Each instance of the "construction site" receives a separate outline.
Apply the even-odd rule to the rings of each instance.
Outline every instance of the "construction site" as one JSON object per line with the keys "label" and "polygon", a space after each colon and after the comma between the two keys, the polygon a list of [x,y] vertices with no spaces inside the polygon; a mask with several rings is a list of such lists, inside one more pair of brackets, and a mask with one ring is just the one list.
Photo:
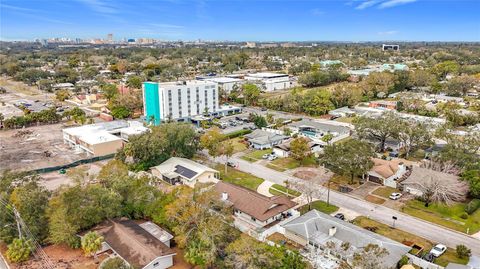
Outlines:
{"label": "construction site", "polygon": [[86,157],[85,153],[78,153],[71,149],[64,143],[62,133],[63,124],[52,124],[19,129],[8,130],[0,132],[0,171],[7,170],[17,170],[28,171],[43,168],[68,164]]}

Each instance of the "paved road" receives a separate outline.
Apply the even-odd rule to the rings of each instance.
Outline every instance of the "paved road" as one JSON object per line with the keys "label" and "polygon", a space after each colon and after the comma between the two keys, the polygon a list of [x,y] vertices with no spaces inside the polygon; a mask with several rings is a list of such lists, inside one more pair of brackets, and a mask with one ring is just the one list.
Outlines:
{"label": "paved road", "polygon": [[[460,244],[464,244],[472,250],[472,254],[480,256],[480,240],[455,231],[438,226],[402,213],[393,209],[371,203],[339,192],[330,191],[330,199],[331,203],[343,208],[354,211],[362,215],[370,217],[370,218],[388,225],[393,225],[392,215],[398,218],[395,224],[396,228],[412,233],[430,240],[436,243],[442,243],[453,248]],[[237,156],[233,156],[230,160],[238,165],[237,169],[247,172],[264,179],[282,185],[287,178],[290,182],[301,181],[301,179],[291,176],[283,172],[276,171],[259,164],[251,163],[241,159]],[[322,189],[322,193],[326,193],[326,188],[321,186],[317,186]],[[326,194],[316,198],[326,200]],[[217,161],[222,161],[221,158]]]}
{"label": "paved road", "polygon": [[9,269],[9,267],[4,259],[5,258],[1,255],[3,254],[0,254],[0,269]]}

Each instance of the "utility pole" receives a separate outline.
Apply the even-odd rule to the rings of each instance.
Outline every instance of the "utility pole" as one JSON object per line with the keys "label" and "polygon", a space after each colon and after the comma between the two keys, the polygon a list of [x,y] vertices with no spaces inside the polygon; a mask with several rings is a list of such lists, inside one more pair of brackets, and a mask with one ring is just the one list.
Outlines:
{"label": "utility pole", "polygon": [[330,188],[330,184],[331,182],[329,178],[327,185],[327,208],[328,208],[330,204],[329,204]]}

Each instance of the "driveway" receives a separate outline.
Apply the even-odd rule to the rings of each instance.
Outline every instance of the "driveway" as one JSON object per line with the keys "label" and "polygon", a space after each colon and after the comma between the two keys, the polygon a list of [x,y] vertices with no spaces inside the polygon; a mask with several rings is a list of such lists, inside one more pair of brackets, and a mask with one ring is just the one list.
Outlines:
{"label": "driveway", "polygon": [[272,197],[273,195],[269,192],[270,186],[271,188],[274,184],[273,182],[266,180],[260,184],[257,189],[257,192],[263,195],[268,197]]}
{"label": "driveway", "polygon": [[[454,249],[459,244],[465,245],[471,249],[473,255],[480,256],[480,240],[471,236],[451,230],[400,212],[384,206],[374,204],[347,194],[331,191],[330,196],[331,203],[348,210],[354,211],[360,215],[367,216],[375,220],[388,225],[393,225],[392,217],[396,215],[397,219],[395,224],[396,228],[400,229],[425,238],[435,243],[442,243]],[[262,165],[248,162],[237,157],[231,157],[238,165],[237,169],[278,184],[284,185],[284,181],[287,179],[292,182],[303,182],[302,180],[286,173],[273,170]],[[318,186],[324,194],[322,197],[315,197],[322,200],[326,200],[326,188],[322,186]],[[224,158],[216,158],[220,162]]]}

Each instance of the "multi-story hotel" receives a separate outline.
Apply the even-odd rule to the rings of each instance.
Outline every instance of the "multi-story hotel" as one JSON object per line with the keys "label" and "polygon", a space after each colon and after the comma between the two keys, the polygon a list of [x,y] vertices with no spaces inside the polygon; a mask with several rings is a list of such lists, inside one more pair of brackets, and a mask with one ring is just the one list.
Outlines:
{"label": "multi-story hotel", "polygon": [[216,83],[205,81],[182,81],[180,82],[143,82],[144,115],[147,122],[157,125],[162,121],[170,120],[183,121],[187,121],[196,116],[206,114],[215,114],[219,109],[218,88]]}

